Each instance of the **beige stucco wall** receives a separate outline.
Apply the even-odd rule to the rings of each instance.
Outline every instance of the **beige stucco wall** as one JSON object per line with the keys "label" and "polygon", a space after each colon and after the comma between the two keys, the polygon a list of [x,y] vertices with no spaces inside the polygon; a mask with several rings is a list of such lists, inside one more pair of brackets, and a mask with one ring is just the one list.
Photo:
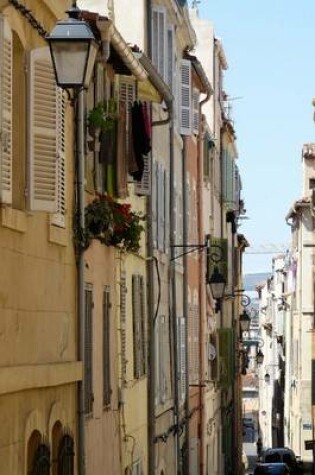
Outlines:
{"label": "beige stucco wall", "polygon": [[[68,428],[76,440],[76,417],[77,413],[76,396],[77,381],[82,378],[82,366],[77,361],[76,336],[77,329],[75,284],[76,280],[76,271],[72,237],[72,220],[73,190],[72,115],[71,108],[68,104],[66,112],[66,228],[59,228],[50,224],[50,216],[46,213],[2,207],[0,211],[0,260],[1,264],[0,289],[0,474],[21,475],[26,473],[26,450],[27,442],[33,430],[37,430],[52,444],[52,427],[59,420],[64,429]],[[29,49],[44,46],[45,42],[18,11],[9,5],[4,11],[11,27],[17,31],[22,41]],[[55,23],[50,1],[46,9],[44,1],[33,0],[27,5],[36,19],[49,31]],[[64,9],[64,2],[55,2],[54,11]],[[6,2],[0,2],[0,9]]]}

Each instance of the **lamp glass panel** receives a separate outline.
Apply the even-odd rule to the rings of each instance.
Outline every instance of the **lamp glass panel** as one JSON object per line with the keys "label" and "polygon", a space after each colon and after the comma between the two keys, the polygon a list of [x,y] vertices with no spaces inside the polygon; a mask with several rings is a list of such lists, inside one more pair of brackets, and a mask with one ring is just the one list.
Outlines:
{"label": "lamp glass panel", "polygon": [[211,291],[214,299],[221,299],[224,293],[225,286],[225,282],[212,282],[210,283],[211,289]]}
{"label": "lamp glass panel", "polygon": [[55,65],[58,85],[74,85],[83,86],[85,77],[86,66],[89,49],[89,43],[85,41],[78,41],[71,43],[68,41],[51,42],[51,47]]}

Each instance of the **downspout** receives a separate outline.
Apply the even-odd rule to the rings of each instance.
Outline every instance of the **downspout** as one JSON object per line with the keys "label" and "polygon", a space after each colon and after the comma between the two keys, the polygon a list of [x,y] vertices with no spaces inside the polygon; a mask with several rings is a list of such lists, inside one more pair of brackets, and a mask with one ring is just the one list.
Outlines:
{"label": "downspout", "polygon": [[176,456],[175,463],[176,464],[175,473],[179,473],[179,469],[178,465],[181,456],[179,440],[180,436],[178,422],[179,424],[179,398],[178,383],[179,379],[178,368],[177,345],[177,297],[176,292],[177,288],[176,283],[176,274],[175,227],[176,217],[173,212],[176,200],[174,183],[175,177],[174,148],[174,128],[173,109],[172,114],[169,131],[170,147],[170,273],[169,277],[170,281],[170,315],[172,334],[173,352],[173,377],[174,399],[174,425],[176,428],[175,439],[175,452]]}
{"label": "downspout", "polygon": [[[79,475],[85,475],[86,471],[85,456],[85,381],[84,377],[85,371],[85,292],[84,265],[84,252],[79,242],[77,265],[78,310],[79,324],[78,353],[78,359],[83,363],[83,372],[82,379],[78,385],[79,426],[79,439],[78,444],[79,464]],[[84,197],[85,192],[84,183],[85,168],[84,145],[84,139],[83,135],[84,127],[84,91],[82,90],[78,93],[76,119],[77,128],[76,129],[76,157],[77,161],[76,165],[77,175],[76,186],[78,222],[80,231],[85,228]]]}
{"label": "downspout", "polygon": [[[190,415],[189,398],[190,394],[189,387],[189,355],[188,346],[189,330],[188,319],[189,315],[188,302],[188,255],[184,253],[183,260],[183,316],[185,323],[185,364],[186,370],[185,379],[186,377],[185,386],[185,418],[186,422],[185,427],[185,451],[183,469],[184,474],[189,475],[190,459],[190,446],[189,427]],[[183,205],[183,244],[185,247],[188,243],[188,227],[187,212],[188,206],[186,188],[187,162],[187,153],[186,140],[185,136],[182,136],[183,141],[182,160],[182,173]]]}
{"label": "downspout", "polygon": [[[200,475],[204,475],[205,441],[205,436],[204,438],[206,423],[204,415],[205,401],[205,390],[203,382],[205,373],[205,363],[204,346],[205,328],[206,328],[204,320],[206,313],[206,291],[205,284],[206,255],[204,251],[199,254],[199,284],[200,306],[200,342],[199,346],[200,362],[200,376],[199,399],[200,413]],[[198,229],[198,242],[201,243],[205,240],[204,232],[203,211],[203,170],[202,161],[203,155],[201,151],[203,135],[202,118],[202,108],[205,103],[208,102],[212,94],[212,90],[208,89],[206,97],[199,103],[199,127],[197,141],[197,174],[198,184],[197,188],[198,192],[198,202],[197,206],[198,212],[198,220],[199,224]]]}

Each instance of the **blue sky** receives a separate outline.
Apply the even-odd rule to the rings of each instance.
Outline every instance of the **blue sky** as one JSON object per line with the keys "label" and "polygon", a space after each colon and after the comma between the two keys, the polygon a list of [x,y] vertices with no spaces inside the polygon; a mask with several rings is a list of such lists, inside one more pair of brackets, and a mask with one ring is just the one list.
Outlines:
{"label": "blue sky", "polygon": [[[290,1],[286,0],[268,0],[261,2],[250,0],[201,0],[199,7],[199,15],[212,21],[215,27],[216,36],[222,39],[229,67],[225,75],[225,90],[232,97],[243,97],[233,102],[233,110],[239,155],[238,163],[241,171],[243,186],[243,194],[249,219],[244,221],[239,229],[254,246],[269,243],[290,243],[290,228],[285,222],[285,217],[290,207],[302,194],[302,178],[301,151],[303,143],[315,141],[315,126],[313,119],[312,99],[315,95],[315,0]],[[249,254],[245,258],[245,272],[271,271],[271,255],[257,255]]]}

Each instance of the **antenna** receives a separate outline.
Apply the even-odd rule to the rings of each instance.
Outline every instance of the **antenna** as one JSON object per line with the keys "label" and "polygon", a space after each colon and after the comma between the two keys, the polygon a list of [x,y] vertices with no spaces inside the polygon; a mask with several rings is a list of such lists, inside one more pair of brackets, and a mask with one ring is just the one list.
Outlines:
{"label": "antenna", "polygon": [[193,8],[197,8],[198,4],[202,3],[201,2],[201,0],[192,0],[192,2],[191,7]]}

